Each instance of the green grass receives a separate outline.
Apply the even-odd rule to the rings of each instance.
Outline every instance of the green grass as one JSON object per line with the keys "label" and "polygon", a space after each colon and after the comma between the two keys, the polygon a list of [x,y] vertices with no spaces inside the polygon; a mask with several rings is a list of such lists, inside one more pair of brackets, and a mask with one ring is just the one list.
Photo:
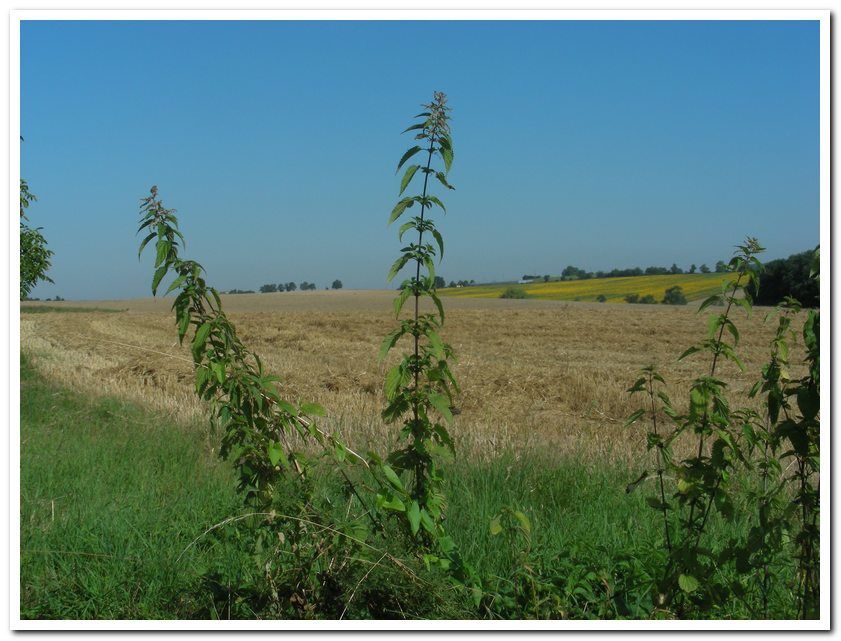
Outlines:
{"label": "green grass", "polygon": [[42,380],[21,360],[21,618],[166,618],[187,616],[203,605],[196,591],[196,568],[204,564],[206,552],[194,547],[177,560],[189,543],[206,529],[237,510],[240,503],[233,490],[232,474],[205,449],[200,439],[157,414],[114,400],[89,400]]}
{"label": "green grass", "polygon": [[[208,568],[218,576],[254,576],[254,567],[236,533],[203,537],[200,544],[190,547],[210,526],[242,511],[230,468],[215,457],[201,427],[187,429],[152,411],[115,400],[85,398],[42,379],[21,359],[21,618],[130,619],[225,617],[218,587],[206,581]],[[629,495],[624,488],[639,472],[573,459],[561,461],[508,453],[488,463],[450,463],[443,468],[448,487],[447,527],[466,559],[488,583],[505,586],[525,564],[560,582],[566,617],[635,617],[651,611],[650,586],[663,562],[661,517],[645,503],[655,488],[650,482]],[[422,588],[400,585],[401,609],[388,612],[433,618],[474,618],[488,613],[476,611],[466,597],[457,597],[444,576],[424,573],[421,563],[401,546],[398,533],[369,541],[376,547],[385,548],[430,581]],[[400,574],[383,567],[366,576],[349,616],[372,616],[367,606],[394,592]],[[505,507],[523,511],[532,523],[529,559],[518,556],[526,543],[521,538],[490,534],[490,521]],[[337,474],[319,474],[317,493],[330,496],[337,514],[344,514],[347,499]],[[709,542],[716,548],[743,534],[744,523],[729,524],[715,514],[711,517]],[[247,602],[233,614],[237,616],[259,616],[259,605],[247,604],[248,592],[233,588],[230,594]],[[772,610],[784,618],[791,600],[781,583]],[[748,613],[736,603],[710,616],[746,617]],[[356,589],[355,584],[343,586],[345,596]]]}
{"label": "green grass", "polygon": [[19,311],[23,314],[54,313],[116,313],[128,311],[125,309],[90,307],[76,307],[68,306],[68,307],[49,305],[24,305],[22,304]]}

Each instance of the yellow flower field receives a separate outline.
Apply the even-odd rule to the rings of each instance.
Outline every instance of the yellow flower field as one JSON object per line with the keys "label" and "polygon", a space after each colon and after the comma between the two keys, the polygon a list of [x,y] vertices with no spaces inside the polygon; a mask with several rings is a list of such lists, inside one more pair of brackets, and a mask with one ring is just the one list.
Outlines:
{"label": "yellow flower field", "polygon": [[[623,303],[626,295],[636,293],[641,297],[651,294],[659,304],[668,288],[679,284],[688,300],[698,300],[720,291],[720,284],[730,276],[725,273],[711,273],[707,274],[678,274],[624,277],[535,283],[515,286],[525,289],[529,298],[551,300],[570,300],[593,301],[600,295],[605,295],[606,302]],[[499,298],[505,289],[512,286],[511,284],[495,284],[455,288],[448,288],[440,290],[441,295],[466,298]]]}

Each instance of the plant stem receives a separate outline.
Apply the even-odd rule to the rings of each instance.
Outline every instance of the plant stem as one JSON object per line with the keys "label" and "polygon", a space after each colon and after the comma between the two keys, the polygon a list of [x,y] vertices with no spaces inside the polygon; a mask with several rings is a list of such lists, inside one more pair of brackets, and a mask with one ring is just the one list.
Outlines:
{"label": "plant stem", "polygon": [[[416,258],[416,273],[414,287],[414,330],[413,334],[414,344],[414,391],[412,404],[413,408],[413,433],[416,441],[418,437],[417,426],[419,417],[418,410],[419,366],[419,343],[420,335],[418,327],[420,290],[419,291],[421,264],[421,259]],[[430,144],[424,178],[420,217],[420,226],[418,238],[418,248],[421,246],[423,233],[422,224],[424,220],[428,183],[429,171],[434,150],[435,131],[432,131],[430,139]],[[415,462],[415,485],[413,489],[416,498],[423,496],[425,490],[424,471],[425,465],[420,461]]]}
{"label": "plant stem", "polygon": [[[658,472],[662,509],[664,523],[665,536],[670,560],[672,556],[672,546],[671,542],[666,503],[663,475],[663,464],[662,443],[658,440],[658,467],[657,474]],[[655,435],[659,437],[656,415],[656,409],[654,399],[654,386],[653,373],[649,371],[649,393],[651,405],[653,428]]]}

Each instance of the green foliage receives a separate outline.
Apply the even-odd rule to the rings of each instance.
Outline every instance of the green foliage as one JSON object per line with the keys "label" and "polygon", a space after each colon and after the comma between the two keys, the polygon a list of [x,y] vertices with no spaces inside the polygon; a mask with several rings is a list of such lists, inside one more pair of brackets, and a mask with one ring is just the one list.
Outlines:
{"label": "green foliage", "polygon": [[640,298],[637,302],[640,304],[656,304],[657,302],[654,296],[650,294],[646,294]]}
{"label": "green foliage", "polygon": [[750,291],[757,305],[777,306],[784,303],[787,298],[794,298],[803,306],[809,308],[817,308],[820,302],[818,281],[811,276],[814,251],[808,251],[790,256],[786,259],[774,260],[764,264],[763,269],[762,288],[757,291]]}
{"label": "green foliage", "polygon": [[627,294],[624,298],[625,302],[630,304],[634,304],[639,302],[640,299],[639,294],[635,293],[630,293],[632,294]]}
{"label": "green foliage", "polygon": [[[699,311],[721,305],[724,310],[708,318],[708,339],[685,351],[680,358],[706,352],[710,361],[709,372],[693,380],[687,411],[680,413],[665,391],[665,379],[652,367],[646,368],[628,392],[645,394],[648,403],[628,418],[629,425],[648,415],[653,429],[647,436],[648,450],[656,449],[657,496],[648,497],[649,504],[662,515],[666,560],[657,587],[659,605],[680,617],[695,616],[724,606],[728,599],[740,599],[751,617],[792,617],[791,609],[770,606],[785,576],[796,575],[797,617],[818,617],[818,489],[815,481],[819,463],[819,352],[817,344],[817,312],[809,313],[803,331],[810,374],[795,383],[788,374],[788,338],[793,315],[800,306],[790,301],[781,317],[772,345],[772,357],[750,394],[765,394],[767,409],[764,419],[754,411],[734,409],[726,392],[726,384],[715,376],[720,359],[729,360],[744,370],[736,351],[741,335],[730,314],[736,305],[749,314],[752,308],[751,291],[758,291],[761,265],[755,255],[764,250],[755,239],[748,238],[725,269],[734,275],[722,287],[722,291],[703,302]],[[715,512],[725,523],[740,523],[742,535],[731,538],[726,545],[715,547],[709,537],[710,516]],[[676,461],[672,446],[680,438],[695,438],[697,453]],[[739,502],[736,478],[748,483],[745,502]],[[627,488],[630,493],[649,475],[648,470]],[[786,572],[786,561],[797,563],[797,573]],[[785,473],[791,459],[795,474]],[[670,427],[664,431],[661,416],[668,420]]]}
{"label": "green foliage", "polygon": [[52,279],[46,275],[51,265],[51,258],[54,254],[47,246],[47,242],[41,232],[42,227],[32,228],[23,221],[28,220],[25,212],[33,202],[37,200],[36,196],[30,192],[28,184],[25,180],[21,178],[20,183],[20,300],[26,299],[37,283],[43,281],[53,283]]}
{"label": "green foliage", "polygon": [[509,299],[524,299],[528,298],[528,295],[524,288],[516,286],[509,286],[500,294],[500,298]]}
{"label": "green foliage", "polygon": [[[436,91],[432,100],[417,117],[422,121],[408,127],[404,132],[415,132],[414,139],[423,141],[423,148],[413,145],[400,159],[398,171],[409,158],[422,152],[425,164],[409,166],[401,181],[399,195],[403,194],[418,173],[424,176],[420,195],[403,197],[394,207],[388,222],[395,222],[411,207],[418,204],[420,213],[400,226],[398,233],[400,241],[409,230],[417,234],[416,240],[403,247],[387,276],[390,281],[405,267],[409,266],[415,274],[402,282],[394,304],[395,317],[399,320],[404,306],[411,298],[414,302],[412,315],[400,321],[398,327],[384,339],[379,358],[384,360],[391,349],[404,337],[410,341],[410,349],[387,372],[384,389],[387,405],[381,415],[388,424],[400,423],[404,446],[390,453],[384,460],[372,456],[370,462],[386,481],[376,498],[377,506],[390,512],[402,521],[409,537],[428,552],[423,555],[424,563],[449,571],[456,580],[471,582],[472,569],[464,563],[453,541],[444,528],[445,506],[440,460],[450,457],[456,452],[448,428],[453,420],[451,406],[459,388],[448,363],[453,349],[439,336],[446,315],[437,293],[435,259],[443,257],[444,241],[435,223],[428,215],[433,205],[447,211],[439,198],[430,194],[430,177],[446,189],[453,189],[447,178],[453,159],[453,149],[446,96]],[[420,314],[420,297],[429,298],[438,313]],[[443,165],[443,172],[432,166],[436,157]]]}
{"label": "green foliage", "polygon": [[[250,512],[238,537],[250,550],[255,564],[243,589],[273,616],[293,616],[286,607],[290,602],[295,616],[316,616],[327,585],[359,570],[356,563],[319,564],[315,559],[369,559],[376,549],[365,542],[370,530],[359,523],[366,517],[376,528],[383,528],[373,508],[369,508],[346,470],[357,464],[367,469],[368,463],[339,440],[319,428],[315,420],[326,412],[314,402],[296,405],[281,396],[276,378],[264,370],[260,357],[248,350],[225,314],[217,291],[206,284],[200,264],[180,257],[182,238],[174,211],[164,207],[154,186],[149,196],[142,200],[139,232],[146,233],[139,250],[155,240],[155,270],[151,287],[155,295],[167,275],[175,276],[166,292],[177,291],[173,304],[179,341],[189,340],[194,364],[196,393],[210,404],[213,425],[222,435],[219,454],[233,463],[237,479],[237,488]],[[362,514],[347,513],[341,522],[326,521],[332,512],[327,498],[314,494],[312,478],[317,463],[308,451],[315,446],[340,471]],[[211,585],[218,585],[219,577],[215,570],[206,575]],[[381,489],[389,485],[375,474],[370,480]],[[288,586],[288,593],[279,594],[278,585]],[[283,562],[290,553],[294,563]]]}
{"label": "green foliage", "polygon": [[335,290],[342,289],[343,285],[341,280],[337,279],[335,280],[334,280],[331,286],[331,288]]}
{"label": "green foliage", "polygon": [[607,299],[605,295],[603,294],[599,294],[601,295],[597,296],[596,301],[602,303],[606,302]]}
{"label": "green foliage", "polygon": [[686,297],[681,286],[675,284],[675,286],[668,288],[665,292],[662,302],[663,304],[676,305],[686,305],[687,301]]}

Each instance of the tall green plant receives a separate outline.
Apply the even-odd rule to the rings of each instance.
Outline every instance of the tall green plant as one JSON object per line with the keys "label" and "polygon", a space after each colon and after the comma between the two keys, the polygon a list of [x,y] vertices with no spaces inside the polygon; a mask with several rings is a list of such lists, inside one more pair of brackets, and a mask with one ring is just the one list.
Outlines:
{"label": "tall green plant", "polygon": [[[673,607],[679,615],[687,615],[696,607],[709,607],[729,598],[728,587],[717,572],[723,559],[703,544],[711,511],[714,507],[727,519],[733,519],[734,511],[730,482],[736,464],[745,462],[739,443],[744,426],[752,421],[751,413],[731,408],[726,392],[726,383],[717,376],[718,365],[724,359],[731,361],[744,370],[736,351],[741,336],[731,314],[734,307],[742,307],[749,315],[752,307],[748,284],[757,286],[761,264],[755,256],[764,250],[755,239],[749,238],[737,250],[728,267],[733,276],[722,284],[721,292],[705,300],[699,308],[699,313],[712,305],[723,305],[723,310],[709,318],[707,339],[685,351],[679,361],[695,353],[706,353],[709,359],[709,371],[691,383],[688,412],[680,415],[663,389],[656,389],[655,384],[663,385],[666,381],[652,368],[647,368],[629,390],[630,394],[645,393],[649,399],[653,430],[648,436],[648,447],[657,449],[657,473],[660,481],[659,496],[650,498],[649,502],[663,517],[667,560],[660,586],[661,604]],[[674,460],[673,445],[682,435],[695,439],[695,454],[679,460]],[[656,421],[659,411],[671,420],[672,428],[666,433],[659,432]],[[670,497],[665,497],[664,473],[677,481]],[[631,416],[626,424],[634,423],[647,413],[641,408]],[[647,476],[647,472],[628,489],[634,488]]]}
{"label": "tall green plant", "polygon": [[331,606],[323,594],[338,573],[357,570],[358,564],[351,561],[368,556],[373,548],[363,542],[368,534],[363,522],[354,518],[339,524],[331,520],[329,505],[313,491],[310,477],[316,463],[312,457],[313,444],[329,457],[368,516],[378,524],[344,467],[352,462],[368,467],[366,461],[334,436],[321,430],[314,420],[325,411],[315,403],[294,404],[281,396],[276,377],[266,372],[259,357],[244,345],[224,311],[218,292],[205,281],[201,264],[180,257],[183,239],[174,210],[165,208],[154,186],[149,196],[142,200],[139,232],[147,233],[140,245],[138,256],[150,242],[155,241],[155,269],[151,287],[154,296],[168,273],[175,276],[166,293],[177,292],[173,302],[179,342],[189,338],[194,365],[196,393],[210,404],[213,422],[222,435],[220,454],[233,463],[249,514],[233,520],[247,524],[245,541],[256,561],[256,579],[245,585],[254,602],[271,602],[281,609],[291,603],[298,616],[313,616],[317,609]]}
{"label": "tall green plant", "polygon": [[[448,363],[453,351],[438,334],[444,322],[444,310],[436,291],[434,261],[443,255],[443,237],[428,214],[434,205],[445,211],[445,206],[438,197],[430,194],[430,177],[446,188],[453,189],[445,177],[452,163],[453,155],[446,96],[438,91],[417,117],[424,120],[407,128],[404,133],[416,131],[415,138],[426,146],[414,145],[404,153],[397,166],[398,171],[416,154],[425,153],[425,165],[414,164],[406,167],[400,185],[401,196],[419,171],[424,176],[420,195],[402,197],[390,213],[389,224],[399,219],[408,210],[417,204],[421,212],[399,227],[400,240],[409,230],[416,233],[416,240],[402,248],[400,257],[394,262],[388,275],[390,281],[410,263],[415,275],[403,281],[394,305],[395,315],[399,318],[406,301],[413,299],[412,315],[404,320],[383,342],[379,357],[384,358],[403,336],[408,336],[411,342],[410,350],[386,373],[385,392],[388,404],[382,414],[387,423],[402,422],[402,435],[408,439],[407,445],[389,455],[388,462],[398,473],[407,472],[410,478],[409,494],[411,501],[407,509],[418,516],[412,518],[412,529],[416,534],[423,523],[427,531],[443,519],[444,500],[441,475],[436,455],[443,448],[454,449],[447,426],[454,420],[450,409],[453,393],[459,390]],[[420,313],[421,297],[430,298],[438,313]],[[436,156],[443,162],[443,172],[431,166]],[[436,247],[426,239],[434,240]]]}
{"label": "tall green plant", "polygon": [[[789,297],[782,304],[777,330],[771,342],[771,360],[763,367],[762,377],[751,390],[751,396],[761,395],[766,410],[762,428],[748,434],[752,444],[762,448],[761,466],[763,483],[757,498],[759,507],[756,526],[752,530],[746,556],[761,568],[763,579],[761,590],[763,611],[767,614],[772,561],[780,554],[785,534],[790,533],[794,546],[797,607],[797,616],[801,618],[818,618],[820,614],[819,599],[819,554],[820,532],[819,516],[820,426],[820,312],[815,309],[808,310],[801,333],[806,351],[806,375],[793,380],[790,370],[790,341],[796,336],[791,325],[801,309],[799,301]],[[817,281],[819,277],[819,250],[814,250],[811,277]],[[793,469],[792,475],[784,472],[789,468]]]}

